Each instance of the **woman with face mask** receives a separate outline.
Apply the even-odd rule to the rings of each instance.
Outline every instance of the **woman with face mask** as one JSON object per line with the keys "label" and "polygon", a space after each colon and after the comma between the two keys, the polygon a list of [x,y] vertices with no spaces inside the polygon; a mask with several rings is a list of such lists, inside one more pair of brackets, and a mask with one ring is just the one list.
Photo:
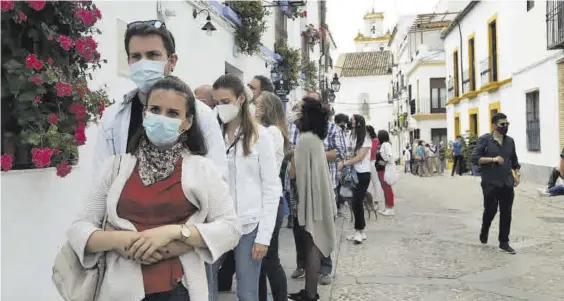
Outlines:
{"label": "woman with face mask", "polygon": [[[143,113],[143,125],[129,144],[129,153],[112,157],[103,165],[100,176],[94,183],[85,208],[68,232],[69,241],[84,268],[91,268],[102,255],[106,257],[106,269],[98,300],[131,300],[154,301],[206,300],[208,294],[204,261],[211,262],[238,244],[240,236],[240,230],[228,187],[212,162],[204,158],[207,149],[195,115],[195,98],[189,87],[179,79],[170,76],[156,82],[147,92],[147,104]],[[103,222],[107,217],[105,228]]]}
{"label": "woman with face mask", "polygon": [[372,139],[367,134],[365,118],[355,113],[350,120],[351,128],[348,145],[348,154],[353,154],[348,159],[339,163],[339,170],[346,166],[354,166],[358,179],[358,183],[353,191],[353,211],[355,223],[355,233],[347,237],[348,240],[352,240],[358,245],[368,238],[364,231],[365,225],[364,206],[363,202],[371,179],[370,156],[370,152],[372,145]]}
{"label": "woman with face mask", "polygon": [[[265,127],[271,135],[275,150],[277,170],[281,171],[282,162],[286,152],[289,148],[289,141],[287,131],[286,119],[283,105],[279,97],[270,92],[262,92],[258,97],[256,101],[255,118],[259,124]],[[274,229],[267,254],[264,258],[262,263],[261,274],[259,285],[259,301],[267,301],[267,291],[266,278],[268,277],[273,297],[273,301],[285,301],[287,297],[287,281],[285,272],[281,265],[278,250],[278,238],[284,215],[284,199],[280,195],[280,201],[278,207],[278,212]]]}
{"label": "woman with face mask", "polygon": [[[256,123],[249,109],[249,100],[244,90],[244,85],[240,78],[235,75],[229,74],[220,77],[213,85],[212,95],[217,104],[216,109],[219,117],[223,123],[223,130],[225,141],[229,174],[229,186],[231,195],[234,201],[243,234],[239,243],[234,250],[237,282],[237,296],[240,301],[258,301],[258,285],[262,259],[266,254],[270,244],[275,225],[281,193],[281,186],[278,178],[279,172],[271,136],[266,128]],[[211,281],[215,283],[217,268],[221,263],[214,264]],[[218,300],[215,292],[211,299]]]}

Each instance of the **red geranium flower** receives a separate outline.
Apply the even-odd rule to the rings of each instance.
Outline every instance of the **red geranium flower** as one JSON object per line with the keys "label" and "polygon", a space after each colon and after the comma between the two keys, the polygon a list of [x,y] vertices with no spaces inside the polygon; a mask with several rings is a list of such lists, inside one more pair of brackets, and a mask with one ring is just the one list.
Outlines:
{"label": "red geranium flower", "polygon": [[62,35],[57,38],[57,41],[65,51],[69,51],[71,48],[73,44],[73,42],[71,38],[67,36]]}
{"label": "red geranium flower", "polygon": [[90,61],[97,56],[95,56],[97,46],[95,41],[92,36],[89,36],[85,38],[82,38],[76,41],[76,47],[77,51],[86,61]]}
{"label": "red geranium flower", "polygon": [[84,145],[86,141],[85,128],[85,124],[81,123],[80,123],[75,130],[75,134],[74,135],[77,145],[82,146],[80,145]]}
{"label": "red geranium flower", "polygon": [[101,11],[99,9],[95,9],[94,12],[95,16],[99,19],[103,18],[102,17]]}
{"label": "red geranium flower", "polygon": [[48,115],[48,119],[47,119],[49,124],[58,124],[59,120],[58,121],[58,117],[56,113],[52,113]]}
{"label": "red geranium flower", "polygon": [[36,96],[33,102],[36,104],[40,103],[41,101],[41,97],[40,96]]}
{"label": "red geranium flower", "polygon": [[0,164],[3,171],[7,172],[11,170],[13,165],[13,155],[9,154],[3,154],[1,157],[1,162]]}
{"label": "red geranium flower", "polygon": [[36,75],[32,76],[30,80],[34,82],[37,86],[41,86],[44,82],[41,80],[40,75],[41,74],[34,74]]}
{"label": "red geranium flower", "polygon": [[72,168],[73,167],[69,166],[67,161],[63,161],[58,164],[57,164],[56,168],[57,172],[56,171],[57,176],[61,177],[65,177],[67,175],[71,172]]}
{"label": "red geranium flower", "polygon": [[2,0],[0,3],[0,10],[3,12],[7,12],[9,10],[14,8],[14,1],[12,0]]}
{"label": "red geranium flower", "polygon": [[70,109],[70,111],[74,114],[76,119],[79,121],[84,121],[85,118],[87,113],[86,110],[85,106],[80,104],[71,104]]}
{"label": "red geranium flower", "polygon": [[48,61],[49,65],[52,65],[53,63],[53,59],[52,58],[48,58],[47,63]]}
{"label": "red geranium flower", "polygon": [[103,113],[105,110],[105,103],[106,102],[102,101],[101,100],[100,105],[98,109],[100,116],[101,117],[102,117]]}
{"label": "red geranium flower", "polygon": [[42,0],[37,0],[29,1],[30,0],[26,1],[31,8],[37,11],[39,11],[43,9],[46,3],[46,1]]}
{"label": "red geranium flower", "polygon": [[98,16],[99,13],[101,17],[101,12],[96,13],[96,11],[90,11],[85,9],[81,9],[75,12],[75,14],[76,18],[82,21],[83,24],[87,25],[91,25],[97,22]]}
{"label": "red geranium flower", "polygon": [[71,96],[72,94],[72,87],[69,83],[59,82],[56,84],[57,96],[60,97]]}
{"label": "red geranium flower", "polygon": [[52,154],[53,156],[53,152],[49,147],[48,149],[47,147],[42,149],[34,148],[31,150],[32,154],[32,161],[37,168],[40,168],[49,167],[51,162],[50,163]]}
{"label": "red geranium flower", "polygon": [[19,24],[20,24],[25,21],[27,20],[27,16],[24,13],[20,12],[15,16],[14,15],[15,21]]}

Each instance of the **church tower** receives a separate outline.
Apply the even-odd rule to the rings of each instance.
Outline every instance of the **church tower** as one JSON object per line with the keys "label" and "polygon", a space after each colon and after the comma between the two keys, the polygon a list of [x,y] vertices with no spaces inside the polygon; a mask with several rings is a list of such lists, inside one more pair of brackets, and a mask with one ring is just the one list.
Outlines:
{"label": "church tower", "polygon": [[364,28],[362,32],[360,30],[354,40],[355,42],[357,52],[378,51],[389,50],[388,43],[390,39],[391,35],[389,31],[384,32],[384,17],[383,13],[379,12],[375,12],[373,8],[372,12],[365,14],[364,19]]}

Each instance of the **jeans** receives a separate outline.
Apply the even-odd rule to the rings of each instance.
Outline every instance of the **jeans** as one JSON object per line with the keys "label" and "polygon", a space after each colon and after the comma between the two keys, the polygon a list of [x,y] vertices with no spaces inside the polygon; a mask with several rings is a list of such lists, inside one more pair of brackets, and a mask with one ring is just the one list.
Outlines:
{"label": "jeans", "polygon": [[[251,254],[258,230],[258,226],[250,233],[242,235],[240,240],[234,251],[236,276],[237,280],[237,297],[239,301],[258,301],[258,285],[260,276],[261,264],[262,260],[253,260]],[[217,290],[218,272],[220,267],[224,259],[225,255],[211,266],[211,269],[208,274],[208,284],[212,291],[209,295],[209,301],[218,301],[218,288]]]}
{"label": "jeans", "polygon": [[498,239],[500,243],[505,243],[509,241],[509,237],[512,217],[512,208],[514,197],[514,188],[509,186],[499,187],[486,183],[482,183],[482,187],[484,199],[484,208],[481,233],[484,234],[488,234],[491,223],[495,216],[499,207],[500,216],[499,235]]}
{"label": "jeans", "polygon": [[352,203],[355,225],[355,230],[364,230],[366,225],[365,220],[364,205],[364,201],[368,187],[370,183],[371,177],[371,172],[357,173],[358,181],[357,187],[353,191],[353,199]]}
{"label": "jeans", "polygon": [[[294,219],[294,223],[293,234],[295,243],[296,253],[296,264],[298,269],[305,269],[306,265],[307,250],[306,249],[307,239],[306,234],[309,235],[299,224],[297,217],[293,217]],[[331,275],[332,271],[332,261],[331,256],[325,257],[321,254],[319,273],[323,275]]]}
{"label": "jeans", "polygon": [[266,256],[263,258],[259,284],[259,301],[267,301],[267,289],[266,280],[268,277],[273,297],[273,301],[283,301],[287,300],[287,280],[285,272],[280,262],[279,253],[279,233],[282,225],[284,214],[284,201],[281,197],[276,220],[275,226]]}
{"label": "jeans", "polygon": [[445,158],[441,158],[439,159],[440,161],[440,174],[442,175],[444,173],[445,167]]}
{"label": "jeans", "polygon": [[180,283],[172,290],[167,292],[162,292],[150,294],[146,295],[141,301],[190,301],[189,293],[185,287]]}
{"label": "jeans", "polygon": [[556,185],[548,189],[548,193],[552,196],[564,195],[564,185]]}
{"label": "jeans", "polygon": [[549,176],[548,187],[549,189],[556,185],[556,182],[561,175],[557,168],[553,168]]}

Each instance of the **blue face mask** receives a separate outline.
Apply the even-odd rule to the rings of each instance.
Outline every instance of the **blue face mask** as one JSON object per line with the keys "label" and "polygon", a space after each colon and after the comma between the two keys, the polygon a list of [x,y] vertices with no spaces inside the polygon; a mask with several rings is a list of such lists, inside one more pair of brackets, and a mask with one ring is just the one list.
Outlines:
{"label": "blue face mask", "polygon": [[141,92],[146,93],[152,86],[154,84],[165,76],[164,71],[167,61],[155,61],[143,59],[131,65],[130,66],[130,75],[132,80],[134,81]]}
{"label": "blue face mask", "polygon": [[159,147],[171,145],[177,141],[180,134],[179,129],[182,123],[182,120],[146,112],[145,117],[143,121],[143,125],[145,129],[146,134],[151,143]]}

